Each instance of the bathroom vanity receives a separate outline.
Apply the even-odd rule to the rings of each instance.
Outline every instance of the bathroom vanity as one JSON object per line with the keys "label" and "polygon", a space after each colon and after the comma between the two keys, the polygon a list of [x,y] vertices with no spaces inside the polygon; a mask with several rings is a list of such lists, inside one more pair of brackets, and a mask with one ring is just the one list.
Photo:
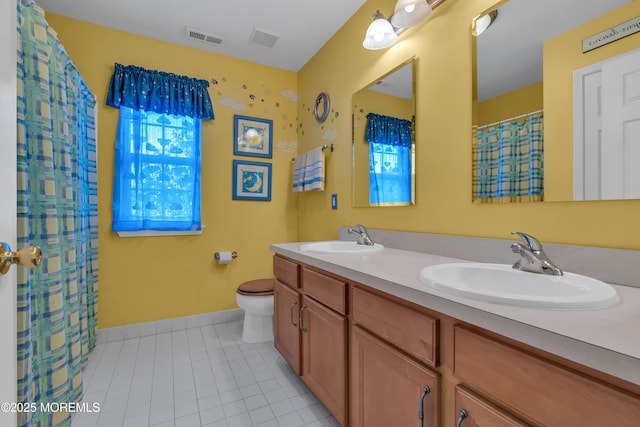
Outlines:
{"label": "bathroom vanity", "polygon": [[464,261],[459,259],[387,248],[382,251],[364,255],[316,254],[300,251],[300,243],[273,245],[275,282],[275,346],[341,425],[357,427],[396,426],[528,426],[636,426],[640,421],[640,342],[637,327],[640,316],[640,288],[615,286],[622,302],[610,308],[598,310],[548,310],[497,305],[444,294],[426,286],[419,279],[420,270],[425,266]]}

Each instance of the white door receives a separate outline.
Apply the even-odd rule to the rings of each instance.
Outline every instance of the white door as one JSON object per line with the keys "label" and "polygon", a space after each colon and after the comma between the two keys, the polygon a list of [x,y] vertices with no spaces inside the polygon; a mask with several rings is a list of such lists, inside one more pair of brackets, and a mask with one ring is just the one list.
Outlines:
{"label": "white door", "polygon": [[[16,0],[0,1],[0,147],[0,241],[6,241],[15,251],[16,239]],[[0,276],[0,406],[4,402],[16,402],[16,268],[12,267],[8,274]],[[8,411],[3,405],[0,409],[0,426],[16,426],[16,414]]]}
{"label": "white door", "polygon": [[603,87],[602,106],[603,140],[602,161],[602,194],[604,199],[617,199],[640,198],[640,49],[631,53],[620,56],[614,60],[605,62],[602,67],[602,83]]}
{"label": "white door", "polygon": [[640,198],[640,49],[578,70],[574,74],[574,125],[574,199],[579,200],[623,199]]}
{"label": "white door", "polygon": [[600,161],[601,163],[602,131],[601,96],[602,90],[602,72],[600,64],[596,66],[581,70],[575,78],[580,82],[575,85],[576,95],[574,103],[578,111],[575,118],[574,143],[574,200],[598,200],[602,199]]}

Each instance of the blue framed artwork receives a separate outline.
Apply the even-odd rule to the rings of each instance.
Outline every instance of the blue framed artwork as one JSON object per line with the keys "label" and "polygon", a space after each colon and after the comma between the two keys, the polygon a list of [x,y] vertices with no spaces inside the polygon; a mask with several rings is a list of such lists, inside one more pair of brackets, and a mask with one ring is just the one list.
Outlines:
{"label": "blue framed artwork", "polygon": [[272,120],[251,117],[239,115],[234,115],[234,155],[241,155],[263,157],[268,158],[272,158],[272,141],[273,131]]}
{"label": "blue framed artwork", "polygon": [[246,200],[271,201],[271,185],[272,165],[269,163],[233,160],[233,184],[232,199],[237,200]]}

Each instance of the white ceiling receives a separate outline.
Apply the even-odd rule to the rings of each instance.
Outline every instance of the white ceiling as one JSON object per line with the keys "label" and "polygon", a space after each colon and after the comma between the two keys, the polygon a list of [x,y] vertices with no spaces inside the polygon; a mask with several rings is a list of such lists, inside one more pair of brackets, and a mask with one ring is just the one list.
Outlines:
{"label": "white ceiling", "polygon": [[[35,0],[47,11],[120,30],[213,52],[291,71],[299,71],[313,56],[365,2],[365,0],[112,0]],[[630,1],[626,0],[511,0],[499,8],[498,20],[478,40],[478,99],[483,100],[538,81],[542,80],[542,42]],[[270,48],[250,43],[250,38],[256,26],[259,30],[280,35],[274,46]],[[224,41],[219,45],[186,38],[185,34],[187,27],[219,37]]]}
{"label": "white ceiling", "polygon": [[510,0],[498,9],[498,19],[477,39],[478,100],[482,101],[493,97],[542,80],[542,48],[543,42],[631,1],[632,0]]}
{"label": "white ceiling", "polygon": [[[108,0],[35,0],[46,11],[140,35],[184,45],[291,71],[299,71],[363,4],[366,0]],[[272,49],[249,42],[254,27],[266,32],[280,35]],[[219,37],[224,41],[219,45],[185,38],[185,32],[187,27]],[[363,28],[363,38],[367,28]]]}
{"label": "white ceiling", "polygon": [[369,86],[368,89],[377,92],[398,97],[409,100],[413,99],[413,63],[409,63],[388,75],[378,80]]}

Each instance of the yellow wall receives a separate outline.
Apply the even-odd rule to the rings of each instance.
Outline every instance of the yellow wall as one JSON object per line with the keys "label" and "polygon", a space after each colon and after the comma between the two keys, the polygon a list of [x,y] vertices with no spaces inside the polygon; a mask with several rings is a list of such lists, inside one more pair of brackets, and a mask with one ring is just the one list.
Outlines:
{"label": "yellow wall", "polygon": [[[100,263],[99,328],[203,313],[235,308],[235,291],[240,282],[254,278],[272,276],[270,243],[297,240],[297,218],[294,198],[289,190],[291,183],[291,159],[296,150],[297,103],[281,93],[285,91],[296,92],[297,77],[294,73],[110,29],[48,13],[48,20],[98,100],[99,236]],[[103,105],[114,62],[174,73],[219,82],[208,89],[214,103],[215,121],[202,123],[202,222],[206,227],[202,235],[173,237],[121,238],[111,231],[111,200],[113,173],[113,152],[119,110]],[[272,202],[231,201],[232,160],[238,158],[273,163]],[[234,113],[273,120],[274,134],[273,159],[233,156],[233,117]],[[221,266],[212,261],[214,251],[235,250],[240,256],[229,265]]]}
{"label": "yellow wall", "polygon": [[544,63],[543,67],[544,79],[545,119],[545,196],[546,200],[569,200],[573,198],[573,76],[574,71],[632,50],[640,48],[640,32],[582,54],[582,40],[634,18],[640,15],[640,1],[636,0],[584,25],[578,27],[546,42],[544,46]]}
{"label": "yellow wall", "polygon": [[[498,3],[494,0],[446,0],[425,24],[405,32],[396,45],[378,52],[362,49],[363,36],[376,8],[389,16],[396,0],[369,0],[297,74],[101,27],[51,14],[47,18],[98,99],[99,113],[100,328],[235,308],[236,285],[244,280],[271,275],[269,243],[337,238],[337,227],[358,221],[372,228],[487,237],[508,238],[510,230],[526,231],[547,242],[640,249],[640,201],[566,202],[495,205],[476,205],[471,202],[472,46],[470,31],[471,19]],[[139,238],[120,238],[110,231],[113,153],[118,111],[103,104],[114,61],[217,81],[210,89],[216,113],[215,122],[203,124],[203,222],[207,229],[199,236]],[[411,207],[351,208],[351,94],[414,56],[417,60],[416,151],[416,182],[417,204]],[[271,202],[231,201],[231,173],[234,106],[244,105],[247,109],[239,113],[274,120],[273,194]],[[325,192],[291,193],[291,158],[296,151],[303,152],[331,142],[337,149],[327,155]],[[331,111],[325,123],[319,125],[312,116],[315,97],[324,90],[331,96]],[[238,250],[239,258],[225,267],[212,262],[213,251]],[[331,193],[339,194],[339,210],[331,210]],[[284,90],[300,95],[297,103],[282,95]]]}
{"label": "yellow wall", "polygon": [[541,81],[479,103],[477,107],[477,125],[481,126],[518,116],[542,109],[543,109],[543,83]]}
{"label": "yellow wall", "polygon": [[[471,185],[472,63],[471,20],[498,2],[494,0],[461,1],[448,0],[438,7],[426,23],[403,34],[393,47],[378,51],[368,51],[362,48],[362,39],[376,9],[388,15],[392,12],[396,0],[369,0],[298,74],[300,100],[299,119],[305,132],[300,135],[300,150],[311,149],[321,141],[321,126],[314,122],[308,109],[319,92],[326,91],[330,94],[333,108],[340,113],[336,119],[325,125],[334,129],[336,150],[328,159],[326,192],[299,194],[298,207],[299,240],[336,239],[338,227],[352,222],[360,222],[371,228],[502,238],[510,238],[509,231],[516,230],[528,232],[547,242],[640,249],[640,201],[552,202],[500,205],[476,205],[472,203]],[[350,122],[351,94],[414,55],[418,58],[417,76],[416,157],[417,173],[416,179],[417,205],[412,207],[354,208],[343,202],[337,211],[330,210],[330,195],[337,192],[341,200],[351,200],[351,185],[344,172],[350,170],[351,154],[350,146],[351,134]]]}

